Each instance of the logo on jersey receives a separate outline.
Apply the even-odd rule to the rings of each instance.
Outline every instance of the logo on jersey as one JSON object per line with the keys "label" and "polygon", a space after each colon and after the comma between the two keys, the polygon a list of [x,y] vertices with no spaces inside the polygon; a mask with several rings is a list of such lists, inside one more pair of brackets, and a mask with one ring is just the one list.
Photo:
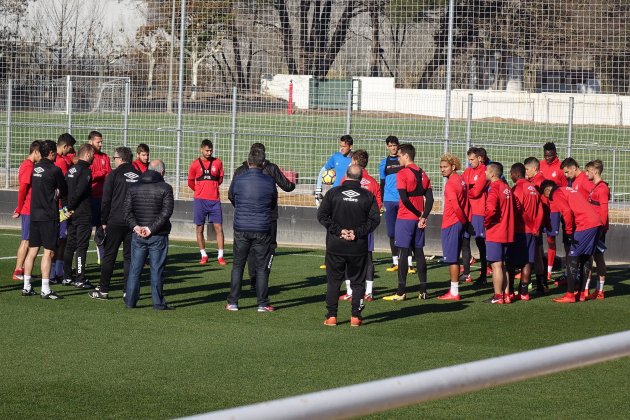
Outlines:
{"label": "logo on jersey", "polygon": [[473,181],[477,181],[478,179],[478,175],[477,174],[473,177]]}
{"label": "logo on jersey", "polygon": [[74,167],[73,167],[68,171],[68,175],[66,175],[70,178],[73,178],[75,173],[77,172],[76,168]]}
{"label": "logo on jersey", "polygon": [[129,182],[137,182],[137,178],[140,176],[133,172],[126,172],[128,173],[124,173],[124,175],[127,179],[124,181]]}
{"label": "logo on jersey", "polygon": [[553,171],[551,175],[554,179],[557,175],[557,172],[555,171]]}
{"label": "logo on jersey", "polygon": [[46,170],[41,167],[35,167],[33,176],[40,177],[42,177],[42,173]]}
{"label": "logo on jersey", "polygon": [[511,192],[512,191],[508,188],[506,188],[503,190],[503,194],[507,197],[505,197],[506,199],[510,198]]}
{"label": "logo on jersey", "polygon": [[343,199],[344,201],[357,202],[358,202],[358,199],[355,198],[361,194],[357,192],[352,190],[346,190],[348,191],[344,191],[341,193],[347,197],[344,197]]}
{"label": "logo on jersey", "polygon": [[370,181],[364,178],[362,178],[360,182],[360,183],[362,187],[367,189],[369,187],[367,187],[370,183]]}

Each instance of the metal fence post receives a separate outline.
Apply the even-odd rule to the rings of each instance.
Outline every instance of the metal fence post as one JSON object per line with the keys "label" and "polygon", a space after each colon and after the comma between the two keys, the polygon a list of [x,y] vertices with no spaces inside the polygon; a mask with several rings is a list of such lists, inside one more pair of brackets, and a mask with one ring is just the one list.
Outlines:
{"label": "metal fence post", "polygon": [[181,5],[180,39],[179,64],[178,87],[178,99],[177,122],[176,156],[176,168],[175,191],[175,199],[179,199],[181,179],[180,175],[181,163],[181,153],[183,132],[182,123],[184,84],[184,74],[185,32],[186,0],[182,0]]}
{"label": "metal fence post", "polygon": [[468,97],[468,107],[467,114],[466,137],[466,153],[470,148],[471,145],[472,131],[473,105],[473,94],[469,92]]}
{"label": "metal fence post", "polygon": [[129,128],[128,122],[130,110],[130,80],[128,79],[125,83],[125,107],[124,111],[123,132],[123,145],[126,146],[128,145],[128,126]]}
{"label": "metal fence post", "polygon": [[446,81],[445,113],[444,136],[444,152],[448,151],[449,144],[451,109],[451,89],[452,67],[453,39],[455,4],[455,0],[449,0],[449,7],[448,11],[449,15],[448,24],[448,41],[447,58]]}
{"label": "metal fence post", "polygon": [[6,170],[5,179],[5,189],[9,189],[10,167],[10,151],[11,139],[12,99],[12,94],[13,80],[9,78],[8,83],[6,101],[6,145],[5,166]]}
{"label": "metal fence post", "polygon": [[72,130],[72,115],[73,109],[72,105],[73,95],[73,83],[69,74],[66,78],[66,102],[67,124],[67,132],[71,134]]}
{"label": "metal fence post", "polygon": [[232,92],[232,114],[231,137],[230,165],[230,180],[233,175],[235,168],[235,156],[236,136],[236,132],[237,124],[236,126],[237,112],[237,88],[238,87],[234,86]]}
{"label": "metal fence post", "polygon": [[347,93],[347,102],[346,123],[346,134],[350,134],[351,132],[351,127],[352,105],[352,90],[348,90]]}
{"label": "metal fence post", "polygon": [[616,161],[616,150],[612,149],[612,173],[610,189],[610,199],[611,203],[614,203],[615,199],[615,183]]}
{"label": "metal fence post", "polygon": [[568,130],[567,157],[571,156],[572,142],[573,132],[573,128],[574,106],[574,97],[570,97],[569,100],[569,113],[568,126]]}

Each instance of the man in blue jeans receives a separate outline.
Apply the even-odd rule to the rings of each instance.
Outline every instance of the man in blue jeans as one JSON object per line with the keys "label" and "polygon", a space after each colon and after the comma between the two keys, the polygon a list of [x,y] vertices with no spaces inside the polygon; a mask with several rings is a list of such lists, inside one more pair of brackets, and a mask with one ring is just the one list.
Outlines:
{"label": "man in blue jeans", "polygon": [[167,305],[163,295],[164,271],[168,250],[168,238],[171,228],[170,218],[173,212],[174,204],[173,188],[164,181],[165,166],[161,160],[155,160],[150,163],[148,170],[140,177],[140,181],[129,188],[124,204],[124,213],[127,224],[133,231],[131,245],[131,265],[126,288],[125,304],[127,308],[134,308],[139,300],[140,284],[140,275],[148,254],[150,264],[152,301],[154,310],[170,310],[175,309]]}
{"label": "man in blue jeans", "polygon": [[245,264],[251,251],[255,259],[256,275],[256,287],[258,312],[274,312],[274,307],[269,304],[268,291],[268,274],[267,267],[272,237],[271,231],[272,221],[272,212],[277,204],[277,191],[275,182],[273,178],[263,173],[263,165],[265,161],[265,152],[260,148],[251,148],[247,160],[248,170],[232,180],[228,196],[234,207],[234,215],[233,264],[230,291],[227,301],[226,310],[237,312]]}

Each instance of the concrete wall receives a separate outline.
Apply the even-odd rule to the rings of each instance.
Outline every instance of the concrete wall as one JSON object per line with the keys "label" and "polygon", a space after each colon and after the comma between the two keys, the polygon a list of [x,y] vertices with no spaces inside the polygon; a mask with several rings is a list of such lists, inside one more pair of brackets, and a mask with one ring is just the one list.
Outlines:
{"label": "concrete wall", "polygon": [[[279,213],[280,217],[278,223],[278,242],[282,245],[289,245],[324,248],[325,232],[322,226],[317,222],[316,215],[317,210],[313,207],[299,207],[281,206]],[[630,255],[627,251],[630,247],[630,225],[612,225],[607,235],[607,241],[609,248],[606,252],[606,259],[611,262],[630,262]],[[176,201],[174,213],[171,219],[173,226],[171,237],[195,241],[195,227],[192,222],[192,201]],[[11,216],[17,200],[17,191],[0,190],[0,226],[20,229],[19,219],[12,219]],[[426,240],[425,255],[441,255],[440,229],[441,221],[441,214],[431,215],[429,226],[426,233]],[[223,203],[224,228],[226,241],[231,241],[233,237],[233,207],[228,203]],[[376,249],[382,251],[389,251],[389,242],[386,233],[384,217],[376,232]]]}
{"label": "concrete wall", "polygon": [[[590,124],[616,126],[630,126],[630,96],[599,94],[555,93],[532,93],[525,91],[452,90],[451,118],[466,119],[468,114],[468,94],[473,93],[473,119],[495,118],[512,119],[542,123],[567,124],[569,116],[569,98],[574,97],[574,125],[586,125]],[[361,77],[356,79],[361,81],[360,107],[362,111],[376,111],[429,116],[439,118],[444,118],[446,91],[439,90],[396,89],[394,77],[377,78]],[[272,80],[263,80],[262,93],[287,100],[289,80],[293,80],[294,86],[293,101],[298,109],[308,109],[308,80],[313,76],[275,75]]]}

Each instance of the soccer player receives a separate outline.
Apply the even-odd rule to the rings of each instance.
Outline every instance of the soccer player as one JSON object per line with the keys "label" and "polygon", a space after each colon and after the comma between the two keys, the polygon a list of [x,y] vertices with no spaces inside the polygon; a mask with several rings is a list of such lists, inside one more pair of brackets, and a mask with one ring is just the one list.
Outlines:
{"label": "soccer player", "polygon": [[487,283],[487,269],[486,248],[485,229],[484,225],[485,203],[487,195],[488,184],[485,173],[486,169],[485,160],[487,157],[484,149],[473,147],[467,151],[467,155],[469,166],[463,172],[462,177],[467,186],[467,194],[470,205],[467,216],[469,222],[465,228],[462,249],[462,259],[464,271],[461,276],[462,281],[471,282],[470,267],[472,256],[470,244],[470,239],[473,235],[480,255],[480,277],[475,281],[475,285],[482,286]]}
{"label": "soccer player", "polygon": [[196,226],[196,237],[201,257],[200,264],[207,264],[208,258],[205,248],[204,228],[206,221],[212,223],[216,235],[218,252],[218,262],[221,266],[227,264],[224,258],[224,235],[222,225],[222,213],[219,188],[223,181],[224,175],[223,165],[221,160],[213,156],[213,144],[211,140],[203,139],[200,146],[200,157],[191,163],[188,174],[188,185],[194,192],[193,208],[194,212],[194,222]]}
{"label": "soccer player", "polygon": [[569,186],[573,189],[579,192],[588,200],[590,193],[594,186],[594,185],[588,178],[586,173],[580,169],[579,165],[575,159],[568,157],[561,162],[561,169],[563,170]]}
{"label": "soccer player", "polygon": [[499,163],[493,162],[486,166],[486,178],[491,183],[486,201],[484,223],[486,230],[486,241],[487,259],[491,264],[494,295],[484,302],[492,304],[502,304],[511,302],[509,295],[505,294],[507,287],[504,269],[504,263],[508,244],[514,241],[514,215],[512,191],[503,179],[503,166]]}
{"label": "soccer player", "polygon": [[331,169],[335,171],[336,175],[333,187],[341,185],[341,180],[351,162],[353,142],[353,138],[349,135],[342,135],[339,141],[339,150],[331,155],[321,169],[317,178],[316,184],[315,197],[318,206],[322,199],[322,176],[324,172]]}
{"label": "soccer player", "polygon": [[581,284],[575,284],[579,281],[585,280],[592,267],[592,257],[595,251],[601,225],[600,216],[580,193],[570,188],[558,187],[553,181],[547,180],[542,183],[541,188],[544,196],[557,206],[561,213],[569,239],[569,252],[567,256],[567,292],[561,297],[552,300],[558,303],[572,303],[576,302],[575,290],[577,289],[580,302],[587,298],[585,293],[578,292],[585,290]]}
{"label": "soccer player", "polygon": [[539,236],[543,218],[542,205],[540,201],[540,195],[536,187],[526,179],[526,172],[525,165],[521,163],[516,163],[511,166],[510,176],[514,184],[512,191],[514,206],[514,241],[508,245],[506,266],[509,279],[510,299],[513,295],[516,269],[521,269],[521,283],[519,289],[518,299],[525,301],[530,300],[528,289],[531,277],[532,266],[536,261],[536,236]]}
{"label": "soccer player", "polygon": [[546,274],[543,248],[542,235],[546,230],[545,226],[550,223],[550,202],[542,195],[540,187],[545,178],[543,174],[539,171],[540,163],[538,159],[534,157],[527,157],[524,162],[526,177],[529,182],[536,187],[540,197],[542,216],[542,222],[540,232],[535,238],[535,260],[534,269],[536,276],[537,295],[542,296],[548,292],[548,278]]}
{"label": "soccer player", "polygon": [[137,146],[136,153],[136,159],[133,163],[134,168],[141,173],[145,173],[148,168],[149,164],[150,153],[149,145],[141,143]]}
{"label": "soccer player", "polygon": [[589,195],[588,202],[594,206],[599,215],[602,226],[600,230],[599,239],[594,255],[594,260],[597,266],[597,273],[599,280],[596,284],[596,289],[592,294],[588,294],[590,275],[587,279],[587,283],[585,286],[585,291],[588,300],[597,299],[599,300],[604,299],[604,286],[606,274],[606,266],[604,258],[605,244],[605,236],[609,228],[608,205],[610,195],[610,191],[607,183],[603,181],[601,175],[603,171],[603,164],[601,160],[595,160],[587,163],[585,167],[587,176],[594,186]]}
{"label": "soccer player", "polygon": [[467,184],[457,172],[461,167],[461,163],[458,158],[450,154],[444,154],[441,158],[439,166],[441,175],[447,179],[444,188],[444,205],[441,229],[441,239],[444,263],[449,264],[450,284],[450,290],[437,298],[443,300],[461,300],[458,289],[459,277],[459,256],[462,249],[464,226],[468,223],[467,215],[468,207]]}
{"label": "soccer player", "polygon": [[24,269],[24,263],[29,247],[29,236],[30,218],[31,198],[32,192],[31,183],[34,166],[41,159],[40,150],[40,141],[35,141],[30,144],[29,154],[26,159],[22,162],[18,170],[18,179],[19,185],[17,206],[13,213],[12,218],[21,218],[21,241],[17,251],[17,255],[16,264],[12,279],[16,281],[23,281]]}
{"label": "soccer player", "polygon": [[[63,266],[65,249],[67,240],[68,220],[60,221],[58,247],[55,253],[55,259],[51,267],[50,280],[52,284],[60,284],[64,277],[64,270]],[[57,142],[57,155],[55,161],[55,166],[59,167],[65,177],[69,169],[73,164],[70,159],[70,163],[66,157],[71,152],[76,141],[72,135],[65,133],[60,135]],[[62,205],[60,200],[59,205],[60,210]]]}
{"label": "soccer player", "polygon": [[[68,188],[68,193],[64,209],[73,216],[68,219],[68,237],[66,249],[64,255],[64,278],[62,284],[67,285],[73,285],[79,288],[88,289],[94,288],[85,276],[87,252],[92,228],[92,210],[91,206],[92,188],[92,175],[90,166],[94,158],[94,148],[88,144],[83,144],[78,151],[78,162],[67,172],[66,181]],[[76,265],[76,278],[72,279],[72,271],[73,261]]]}
{"label": "soccer player", "polygon": [[[552,142],[546,142],[543,147],[544,160],[540,162],[540,172],[544,174],[545,179],[553,181],[558,187],[564,187],[568,185],[567,181],[558,158],[555,144]],[[553,267],[557,251],[556,238],[560,230],[560,213],[555,203],[550,203],[550,215],[549,217],[550,229],[546,229],[548,250],[547,251],[547,280],[551,279]]]}
{"label": "soccer player", "polygon": [[[91,225],[97,228],[101,226],[101,209],[103,190],[106,177],[112,170],[110,159],[108,155],[102,151],[103,135],[97,131],[91,131],[88,135],[88,142],[94,149],[94,157],[90,168],[92,175],[92,196],[91,200],[92,210],[92,216]],[[104,256],[104,247],[97,244],[97,264],[100,264],[101,257]]]}
{"label": "soccer player", "polygon": [[395,228],[395,244],[399,250],[398,288],[396,293],[382,298],[388,301],[401,301],[406,299],[406,279],[408,271],[407,260],[411,248],[415,248],[415,254],[418,276],[420,283],[419,299],[427,299],[427,267],[423,249],[425,242],[425,229],[427,225],[427,219],[432,209],[434,200],[430,181],[426,173],[415,164],[414,160],[416,151],[412,144],[402,144],[399,149],[399,161],[404,168],[400,170],[397,176],[397,187],[400,197],[400,201]]}
{"label": "soccer player", "polygon": [[41,246],[45,247],[41,261],[41,273],[42,277],[41,294],[42,299],[56,300],[61,298],[50,289],[50,269],[54,252],[57,246],[59,223],[58,199],[65,199],[67,192],[66,182],[59,168],[54,165],[56,154],[56,144],[51,140],[44,140],[40,145],[41,160],[34,166],[32,181],[31,216],[29,238],[29,249],[25,259],[23,280],[24,284],[22,296],[31,296],[37,294],[30,282],[34,263]]}
{"label": "soccer player", "polygon": [[402,169],[398,157],[399,139],[395,136],[388,136],[385,141],[389,153],[388,156],[382,159],[379,166],[380,189],[382,195],[381,200],[383,203],[385,213],[386,229],[389,240],[392,257],[392,265],[386,270],[392,272],[398,270],[398,251],[395,245],[395,224],[398,211],[399,201],[399,195],[396,186],[397,173]]}
{"label": "soccer player", "polygon": [[[370,176],[366,169],[369,159],[369,154],[364,150],[359,149],[354,152],[352,156],[352,165],[357,165],[362,169],[361,182],[360,180],[361,187],[371,192],[375,196],[379,212],[383,207],[383,203],[381,199],[381,193],[380,186],[372,176]],[[370,302],[373,301],[374,266],[373,262],[374,240],[374,232],[368,233],[368,254],[367,267],[365,279],[366,279],[365,293],[363,299]],[[351,280],[345,279],[347,292],[339,297],[343,300],[352,300],[352,295]],[[343,183],[346,179],[345,175],[341,182]]]}

